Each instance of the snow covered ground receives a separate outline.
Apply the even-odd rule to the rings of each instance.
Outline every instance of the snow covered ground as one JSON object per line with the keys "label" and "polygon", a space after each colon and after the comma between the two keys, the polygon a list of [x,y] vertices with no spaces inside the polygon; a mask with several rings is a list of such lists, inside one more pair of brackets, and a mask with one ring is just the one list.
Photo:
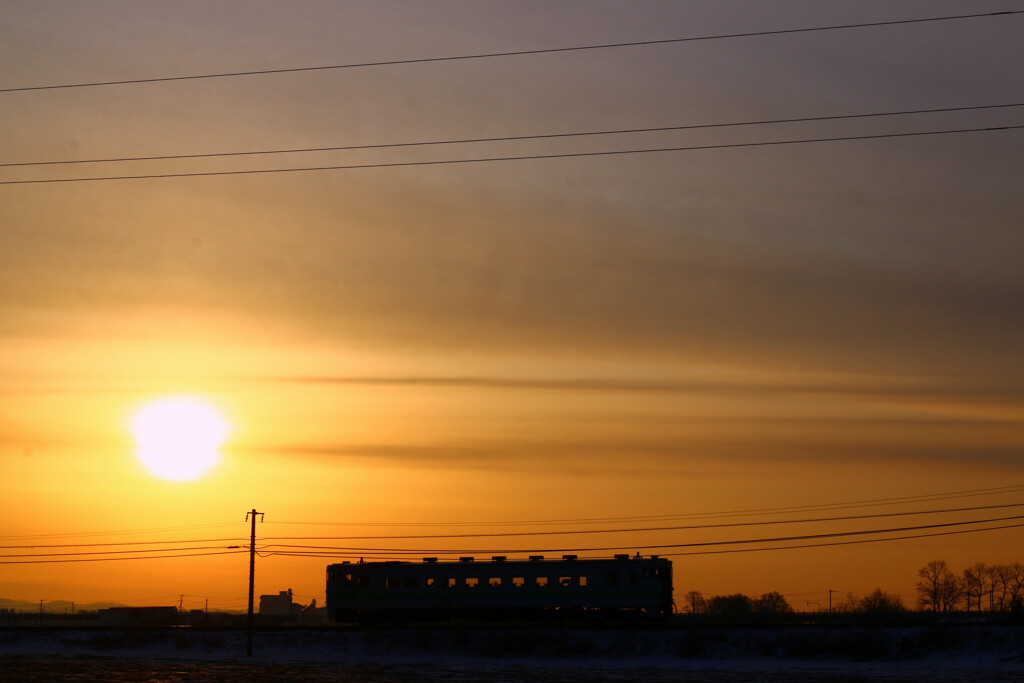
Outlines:
{"label": "snow covered ground", "polygon": [[245,633],[185,629],[129,630],[0,630],[0,678],[7,682],[32,680],[193,682],[200,681],[337,681],[357,683],[506,681],[513,683],[644,681],[768,682],[799,681],[934,681],[1024,681],[1024,631],[1013,626],[937,629],[856,628],[830,629],[713,629],[661,630],[468,627],[464,628],[290,631],[256,632],[253,659],[245,658]]}

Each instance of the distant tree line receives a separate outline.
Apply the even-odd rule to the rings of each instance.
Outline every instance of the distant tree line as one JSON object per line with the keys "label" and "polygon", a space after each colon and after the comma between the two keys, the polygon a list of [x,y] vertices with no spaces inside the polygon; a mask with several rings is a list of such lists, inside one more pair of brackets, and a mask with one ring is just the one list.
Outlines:
{"label": "distant tree line", "polygon": [[881,615],[891,615],[906,612],[907,608],[899,596],[889,594],[877,587],[872,593],[859,597],[852,594],[847,594],[846,600],[834,607],[834,612],[856,614]]}
{"label": "distant tree line", "polygon": [[[916,584],[918,609],[927,612],[1003,612],[1024,613],[1024,563],[1017,562],[989,565],[978,561],[956,574],[944,560],[933,560],[918,571],[919,579]],[[795,613],[783,594],[772,591],[755,598],[741,593],[713,596],[706,599],[699,591],[691,591],[685,595],[681,611],[692,614],[704,614],[731,617],[778,616]],[[907,608],[899,596],[888,594],[879,588],[865,596],[847,595],[846,600],[833,606],[832,611],[845,614],[890,615],[906,612]]]}
{"label": "distant tree line", "polygon": [[686,607],[688,612],[695,614],[707,614],[727,616],[768,615],[790,614],[794,611],[784,596],[777,592],[764,593],[758,598],[753,598],[741,593],[726,595],[717,595],[706,599],[699,591],[691,591],[686,596]]}
{"label": "distant tree line", "polygon": [[944,560],[933,560],[918,571],[920,579],[917,583],[918,605],[922,610],[938,612],[966,611],[1017,612],[1024,611],[1024,564],[1017,562],[1007,564],[987,565],[980,561],[965,568],[958,574],[953,572]]}
{"label": "distant tree line", "polygon": [[[699,591],[692,591],[686,594],[684,608],[686,612],[693,614],[707,614],[725,617],[776,616],[793,614],[794,610],[785,597],[779,592],[767,592],[756,599],[741,593],[727,595],[717,595],[706,599]],[[836,605],[833,611],[843,613],[856,613],[880,615],[904,612],[906,608],[899,597],[887,593],[879,589],[863,597],[848,595],[845,602]]]}

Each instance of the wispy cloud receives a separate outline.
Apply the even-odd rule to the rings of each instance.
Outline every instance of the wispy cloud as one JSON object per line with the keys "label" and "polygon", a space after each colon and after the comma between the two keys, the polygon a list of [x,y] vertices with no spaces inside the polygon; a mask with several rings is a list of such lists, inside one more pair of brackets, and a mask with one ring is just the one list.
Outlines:
{"label": "wispy cloud", "polygon": [[812,462],[881,463],[953,463],[969,461],[979,466],[998,466],[1024,470],[1024,445],[1000,443],[963,443],[955,438],[952,443],[923,439],[896,443],[879,440],[859,439],[848,432],[835,438],[805,438],[764,435],[731,439],[652,436],[632,438],[561,440],[479,441],[458,440],[421,445],[372,443],[341,443],[283,444],[257,449],[263,453],[305,457],[362,460],[406,467],[509,471],[529,471],[600,474],[623,473],[646,476],[659,472],[668,474],[707,473],[738,465],[747,468],[776,467]]}
{"label": "wispy cloud", "polygon": [[829,379],[799,381],[663,380],[582,377],[566,378],[533,378],[490,376],[377,376],[352,375],[303,375],[259,378],[260,381],[315,385],[461,388],[472,389],[642,393],[699,394],[713,393],[766,395],[793,394],[872,395],[882,397],[909,398],[945,397],[1005,399],[1024,399],[1024,392],[1012,383],[1003,384],[997,380],[986,381],[970,378],[940,377],[900,378]]}

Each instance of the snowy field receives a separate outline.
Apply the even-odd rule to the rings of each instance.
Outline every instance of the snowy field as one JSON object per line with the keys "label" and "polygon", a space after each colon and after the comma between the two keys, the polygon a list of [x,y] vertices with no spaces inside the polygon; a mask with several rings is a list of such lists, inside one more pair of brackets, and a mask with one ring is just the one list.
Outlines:
{"label": "snowy field", "polygon": [[294,631],[256,632],[253,659],[245,658],[245,633],[176,629],[141,631],[97,630],[0,630],[0,677],[4,681],[145,681],[155,683],[213,681],[334,681],[360,683],[506,681],[510,683],[602,682],[641,681],[652,683],[679,681],[727,683],[742,681],[920,682],[985,681],[1024,681],[1024,633],[1013,627],[938,629],[709,629],[676,631],[597,629],[511,629],[473,628]]}

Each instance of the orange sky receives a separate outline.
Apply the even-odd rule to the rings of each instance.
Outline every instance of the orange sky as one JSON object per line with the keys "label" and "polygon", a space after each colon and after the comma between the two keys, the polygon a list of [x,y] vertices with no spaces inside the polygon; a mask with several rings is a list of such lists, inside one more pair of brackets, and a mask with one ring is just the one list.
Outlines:
{"label": "orange sky", "polygon": [[[247,534],[244,512],[254,507],[267,513],[262,537],[494,531],[499,521],[637,517],[815,505],[1017,485],[1024,462],[1024,366],[1021,362],[1021,134],[1009,131],[741,149],[421,167],[76,183],[0,185],[0,537],[4,545],[170,540],[222,547]],[[74,89],[0,92],[0,159],[12,163],[494,137],[1013,103],[1020,100],[1021,18],[1006,16],[952,22],[485,60]],[[11,3],[0,11],[0,88],[441,56],[963,14],[957,2],[779,3],[770,11],[739,2],[569,3],[288,3],[175,3],[174,9],[116,3]],[[966,112],[643,135],[256,157],[0,168],[0,181],[476,158],[1020,125],[1019,107]],[[1024,531],[1005,531],[879,544],[676,558],[676,588],[713,593],[885,589],[910,595],[918,567],[939,557],[953,565],[1016,560]],[[0,564],[0,598],[141,603],[183,594],[244,604],[247,555],[88,563]],[[155,480],[135,460],[126,421],[148,399],[184,393],[203,397],[222,409],[235,430],[212,474],[189,484]],[[411,551],[640,546],[844,531],[1014,515],[1012,509],[782,526],[571,537],[416,541]],[[325,559],[270,556],[259,560],[257,592],[294,589],[303,600],[322,597]],[[1012,493],[865,510],[869,512],[1017,503]],[[1016,9],[1011,2],[972,3],[971,12]]]}

